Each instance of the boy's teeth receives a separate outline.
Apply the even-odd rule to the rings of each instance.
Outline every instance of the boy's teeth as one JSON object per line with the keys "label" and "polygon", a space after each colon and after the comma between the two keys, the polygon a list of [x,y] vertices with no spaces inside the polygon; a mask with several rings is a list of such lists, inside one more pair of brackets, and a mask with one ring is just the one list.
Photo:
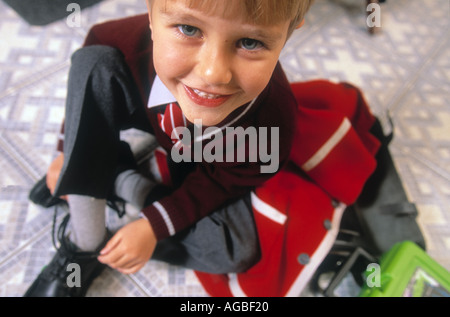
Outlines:
{"label": "boy's teeth", "polygon": [[220,97],[219,95],[215,95],[206,93],[197,89],[192,88],[193,91],[198,95],[203,98],[210,99],[215,99]]}

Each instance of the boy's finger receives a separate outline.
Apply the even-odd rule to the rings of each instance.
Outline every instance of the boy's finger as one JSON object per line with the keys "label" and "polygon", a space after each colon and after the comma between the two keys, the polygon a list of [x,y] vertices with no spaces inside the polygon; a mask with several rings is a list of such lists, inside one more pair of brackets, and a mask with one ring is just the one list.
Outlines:
{"label": "boy's finger", "polygon": [[103,254],[98,256],[97,258],[99,262],[112,266],[117,267],[117,265],[116,264],[123,255],[123,253],[118,250],[118,249],[114,247],[112,248]]}
{"label": "boy's finger", "polygon": [[114,269],[117,269],[121,267],[121,262],[122,264],[124,255],[112,253],[105,256],[97,258],[100,262],[109,266]]}
{"label": "boy's finger", "polygon": [[120,242],[120,238],[116,235],[114,235],[107,243],[104,248],[100,251],[100,255],[105,255],[112,251]]}
{"label": "boy's finger", "polygon": [[116,269],[126,268],[130,266],[134,260],[132,259],[130,259],[129,255],[122,253],[118,253],[116,254],[115,255],[115,259],[111,261],[110,262],[110,266],[111,266]]}

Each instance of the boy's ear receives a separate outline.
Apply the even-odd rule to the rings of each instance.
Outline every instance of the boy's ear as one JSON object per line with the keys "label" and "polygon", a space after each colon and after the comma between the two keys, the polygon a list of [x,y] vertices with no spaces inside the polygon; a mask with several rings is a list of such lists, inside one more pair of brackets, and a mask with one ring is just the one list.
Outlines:
{"label": "boy's ear", "polygon": [[147,8],[147,12],[149,20],[150,24],[151,22],[151,8],[150,1],[146,1]]}
{"label": "boy's ear", "polygon": [[151,5],[149,0],[146,1],[148,14],[149,24],[149,28],[151,31],[152,27],[152,23],[151,10]]}
{"label": "boy's ear", "polygon": [[298,29],[302,27],[304,25],[305,21],[304,19],[297,25],[296,29]]}

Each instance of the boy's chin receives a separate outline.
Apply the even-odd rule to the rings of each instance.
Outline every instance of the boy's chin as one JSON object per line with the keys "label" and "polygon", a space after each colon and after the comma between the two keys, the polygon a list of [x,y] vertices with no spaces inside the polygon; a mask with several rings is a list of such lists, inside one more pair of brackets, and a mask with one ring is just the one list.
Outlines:
{"label": "boy's chin", "polygon": [[189,122],[197,124],[201,124],[204,127],[211,127],[218,126],[225,118],[224,119],[215,117],[216,118],[211,118],[206,116],[198,115],[200,116],[195,116],[191,118],[190,119],[187,115],[186,118]]}

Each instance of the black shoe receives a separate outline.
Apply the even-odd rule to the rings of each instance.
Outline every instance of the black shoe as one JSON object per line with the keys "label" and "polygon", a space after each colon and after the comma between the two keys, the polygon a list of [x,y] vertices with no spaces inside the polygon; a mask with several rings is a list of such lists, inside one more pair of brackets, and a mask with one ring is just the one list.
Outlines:
{"label": "black shoe", "polygon": [[[64,219],[58,231],[58,238],[61,244],[51,262],[46,266],[26,292],[24,297],[82,297],[86,295],[87,291],[95,278],[101,273],[106,266],[97,260],[98,252],[82,252],[78,251],[76,246],[67,239],[64,234],[69,218],[68,214]],[[99,247],[98,251],[102,250]]]}
{"label": "black shoe", "polygon": [[[46,178],[46,174],[34,185],[29,194],[29,200],[35,204],[47,208],[62,204],[67,205],[67,201],[52,195],[47,185]],[[130,169],[137,169],[138,167],[130,147],[128,143],[121,141],[119,144],[119,152],[118,163],[115,172],[114,180],[121,173]],[[126,212],[126,201],[115,194],[114,189],[114,185],[107,196],[107,205],[116,212],[121,219]]]}
{"label": "black shoe", "polygon": [[[67,201],[57,197],[53,196],[47,186],[46,181],[46,175],[36,183],[30,191],[29,196],[29,200],[35,204],[41,206],[45,208],[49,208],[58,205],[67,205]],[[116,195],[113,190],[112,190],[107,198],[107,205],[112,209],[117,212],[118,215],[121,219],[126,212],[126,201]],[[120,172],[126,169],[124,169],[119,171]]]}
{"label": "black shoe", "polygon": [[46,179],[46,175],[34,185],[29,194],[29,199],[34,203],[43,207],[48,208],[60,204],[66,204],[65,200],[53,196],[47,186]]}

